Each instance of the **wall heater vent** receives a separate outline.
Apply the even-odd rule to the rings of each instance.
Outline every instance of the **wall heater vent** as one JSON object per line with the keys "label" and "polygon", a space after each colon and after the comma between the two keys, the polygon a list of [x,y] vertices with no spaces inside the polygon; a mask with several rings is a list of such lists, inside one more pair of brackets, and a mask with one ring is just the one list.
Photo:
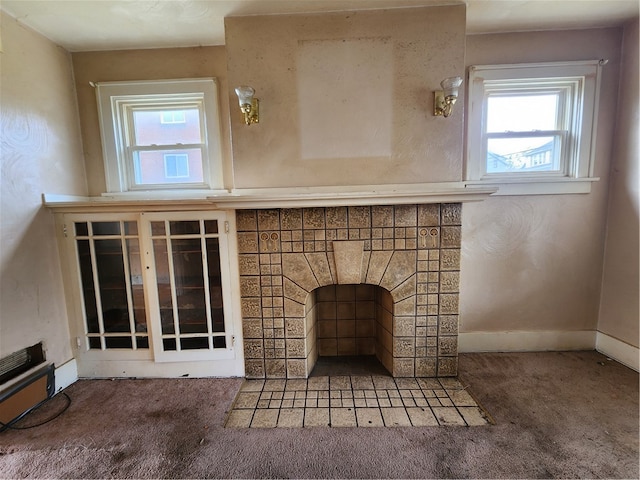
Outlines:
{"label": "wall heater vent", "polygon": [[0,360],[0,432],[4,429],[44,402],[54,394],[55,388],[54,366],[50,364],[42,365],[44,361],[44,355],[41,343],[13,353]]}

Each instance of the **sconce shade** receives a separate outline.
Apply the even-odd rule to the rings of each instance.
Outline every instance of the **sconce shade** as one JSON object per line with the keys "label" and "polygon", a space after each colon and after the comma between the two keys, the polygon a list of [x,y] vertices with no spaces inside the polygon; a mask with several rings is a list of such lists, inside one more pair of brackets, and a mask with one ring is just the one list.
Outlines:
{"label": "sconce shade", "polygon": [[249,86],[239,86],[234,89],[238,97],[240,109],[244,117],[244,121],[246,125],[259,122],[259,101],[256,97],[254,99],[255,89]]}
{"label": "sconce shade", "polygon": [[240,106],[247,105],[251,105],[254,97],[255,91],[252,87],[248,86],[240,86],[234,89],[238,97]]}
{"label": "sconce shade", "polygon": [[441,86],[444,92],[444,97],[457,97],[459,89],[462,83],[462,79],[459,75],[455,77],[450,77],[445,79],[441,82]]}

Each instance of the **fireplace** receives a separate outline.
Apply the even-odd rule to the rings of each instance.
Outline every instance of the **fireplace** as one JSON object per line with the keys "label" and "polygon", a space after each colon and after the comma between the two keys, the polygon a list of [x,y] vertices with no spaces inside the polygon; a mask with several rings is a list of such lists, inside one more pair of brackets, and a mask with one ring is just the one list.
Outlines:
{"label": "fireplace", "polygon": [[[461,203],[258,209],[237,210],[237,222],[240,280],[246,378],[307,378],[320,355],[374,354],[393,377],[444,377],[457,375],[458,298],[461,230]],[[334,308],[335,320],[326,310]]]}

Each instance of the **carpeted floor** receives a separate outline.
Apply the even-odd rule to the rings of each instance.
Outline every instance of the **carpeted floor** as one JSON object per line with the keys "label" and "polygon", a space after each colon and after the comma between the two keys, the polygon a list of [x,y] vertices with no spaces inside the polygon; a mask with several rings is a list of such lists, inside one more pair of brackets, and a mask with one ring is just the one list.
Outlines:
{"label": "carpeted floor", "polygon": [[[66,390],[73,403],[60,417],[41,427],[0,433],[0,478],[418,478],[639,478],[638,373],[594,352],[557,353],[471,354],[460,355],[460,380],[491,415],[496,424],[482,427],[309,428],[241,429],[223,428],[226,414],[243,380],[239,379],[81,380]],[[61,394],[22,421],[23,427],[64,407],[65,398]]]}

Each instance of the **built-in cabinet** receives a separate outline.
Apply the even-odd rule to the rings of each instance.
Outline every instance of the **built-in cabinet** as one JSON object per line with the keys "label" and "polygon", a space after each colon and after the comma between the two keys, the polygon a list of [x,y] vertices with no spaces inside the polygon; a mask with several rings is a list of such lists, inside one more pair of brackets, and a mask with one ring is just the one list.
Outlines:
{"label": "built-in cabinet", "polygon": [[172,212],[68,213],[59,216],[64,240],[65,272],[71,316],[71,330],[76,342],[78,368],[81,376],[231,376],[244,374],[240,323],[234,286],[237,282],[234,216],[224,211]]}

